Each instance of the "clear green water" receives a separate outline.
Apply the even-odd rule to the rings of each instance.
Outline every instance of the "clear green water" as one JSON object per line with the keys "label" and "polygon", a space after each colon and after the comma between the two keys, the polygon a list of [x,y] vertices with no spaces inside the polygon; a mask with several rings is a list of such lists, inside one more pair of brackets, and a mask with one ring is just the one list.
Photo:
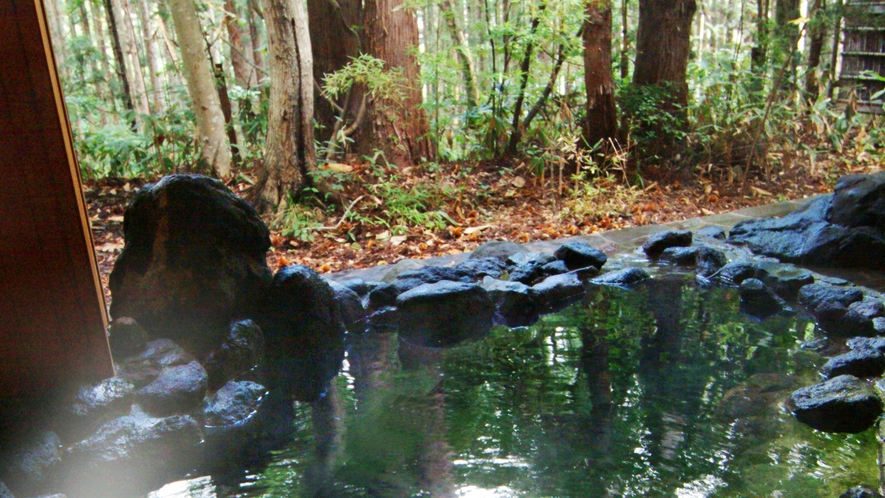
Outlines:
{"label": "clear green water", "polygon": [[817,369],[825,360],[798,347],[817,333],[812,322],[800,316],[777,316],[759,323],[739,313],[736,289],[699,289],[688,276],[661,277],[636,292],[603,287],[578,303],[525,329],[496,328],[486,339],[445,350],[424,350],[399,344],[395,335],[365,334],[351,345],[344,367],[326,398],[314,405],[300,404],[296,411],[297,435],[290,446],[273,454],[269,466],[244,471],[239,482],[223,485],[209,476],[167,486],[153,496],[464,496],[468,497],[743,496],[802,497],[837,496],[851,486],[877,483],[877,444],[872,430],[856,436],[817,433],[797,422],[781,405],[792,390],[817,381]]}

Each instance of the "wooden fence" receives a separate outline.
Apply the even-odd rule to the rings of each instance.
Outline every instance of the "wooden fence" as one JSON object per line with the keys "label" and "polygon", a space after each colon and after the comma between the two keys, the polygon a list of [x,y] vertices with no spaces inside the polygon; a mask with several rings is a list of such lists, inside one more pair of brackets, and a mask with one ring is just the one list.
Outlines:
{"label": "wooden fence", "polygon": [[840,85],[843,89],[842,100],[856,104],[857,111],[869,113],[883,114],[883,97],[872,99],[875,94],[885,89],[885,0],[849,0],[845,5],[841,70],[840,75]]}

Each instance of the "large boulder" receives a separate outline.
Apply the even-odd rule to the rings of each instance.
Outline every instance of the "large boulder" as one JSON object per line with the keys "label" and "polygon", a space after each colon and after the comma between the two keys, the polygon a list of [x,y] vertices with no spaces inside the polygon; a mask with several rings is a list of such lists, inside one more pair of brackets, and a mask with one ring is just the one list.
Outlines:
{"label": "large boulder", "polygon": [[563,261],[570,270],[592,266],[598,269],[602,267],[607,261],[607,256],[601,251],[583,242],[568,242],[559,247],[555,252],[554,256]]}
{"label": "large boulder", "polygon": [[[821,197],[808,203],[804,208],[780,218],[767,218],[739,223],[731,230],[728,242],[743,245],[757,253],[778,258],[782,261],[831,267],[858,267],[885,268],[885,238],[879,220],[882,216],[876,212],[882,207],[875,201],[865,205],[855,203],[859,198],[870,199],[879,194],[861,195],[859,190],[876,190],[871,188],[855,189],[846,184],[833,196]],[[862,222],[851,221],[848,217],[855,217]]]}
{"label": "large boulder", "polygon": [[649,258],[658,258],[665,249],[672,247],[683,247],[691,245],[693,237],[692,232],[685,230],[669,230],[655,233],[649,236],[641,248]]}
{"label": "large boulder", "polygon": [[518,253],[527,252],[525,247],[517,243],[509,241],[491,241],[483,244],[472,252],[468,259],[493,258],[497,259],[501,261],[505,261],[511,256]]}
{"label": "large boulder", "polygon": [[238,379],[252,371],[263,363],[265,347],[264,336],[259,326],[251,320],[242,320],[231,325],[229,335],[222,344],[211,352],[204,360],[202,364],[208,374],[209,390],[215,390],[231,380]]}
{"label": "large boulder", "polygon": [[799,421],[815,429],[826,432],[851,433],[861,432],[871,427],[882,413],[883,403],[870,385],[851,375],[842,375],[818,384],[797,390],[789,397],[787,405]]}
{"label": "large boulder", "polygon": [[435,283],[422,285],[398,296],[397,305],[399,311],[400,337],[417,346],[442,347],[452,345],[467,339],[480,338],[488,333],[492,324],[495,307],[487,291],[477,284],[460,282],[442,281]]}
{"label": "large boulder", "polygon": [[135,392],[135,399],[151,413],[158,415],[167,415],[179,412],[186,412],[194,409],[200,405],[207,391],[208,385],[208,376],[204,368],[196,360],[187,364],[171,367],[164,369],[154,381]]}
{"label": "large boulder", "polygon": [[830,358],[827,362],[821,369],[821,374],[828,379],[848,374],[860,378],[869,378],[878,377],[885,373],[885,356],[878,349],[872,348],[863,348],[865,349],[855,350]]}
{"label": "large boulder", "polygon": [[271,276],[265,257],[270,242],[268,229],[254,209],[217,180],[195,175],[172,175],[141,189],[127,209],[124,222],[125,247],[116,262],[108,284],[114,298],[109,312],[114,317],[132,317],[154,338],[171,338],[193,354],[201,355],[221,343],[227,333],[231,319],[253,309],[270,284]]}
{"label": "large boulder", "polygon": [[273,389],[280,388],[294,398],[303,401],[312,401],[318,399],[326,389],[326,384],[338,371],[343,358],[345,329],[340,306],[335,293],[327,281],[308,267],[301,265],[293,265],[281,269],[274,277],[272,286],[254,319],[264,333],[266,347],[265,358],[268,388]]}
{"label": "large boulder", "polygon": [[832,204],[827,214],[827,220],[832,223],[848,227],[859,227],[864,226],[876,228],[880,232],[885,231],[885,171],[876,174],[864,175],[849,175],[841,178],[835,187],[835,192]]}

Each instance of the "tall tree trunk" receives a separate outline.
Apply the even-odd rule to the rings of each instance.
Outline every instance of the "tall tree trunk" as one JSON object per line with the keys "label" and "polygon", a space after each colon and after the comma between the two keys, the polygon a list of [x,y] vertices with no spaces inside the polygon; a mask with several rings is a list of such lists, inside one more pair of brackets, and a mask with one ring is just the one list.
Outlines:
{"label": "tall tree trunk", "polygon": [[364,52],[385,62],[388,67],[402,69],[403,83],[400,89],[403,97],[399,102],[383,99],[372,99],[367,102],[367,120],[354,136],[358,153],[372,154],[374,150],[381,150],[389,162],[404,166],[413,165],[435,156],[434,146],[428,137],[429,129],[427,118],[422,106],[423,102],[420,83],[420,69],[413,51],[418,46],[418,34],[417,23],[412,11],[404,6],[402,0],[364,0],[363,19],[364,32],[362,43]]}
{"label": "tall tree trunk", "polygon": [[310,174],[315,168],[315,156],[313,134],[313,102],[314,90],[311,46],[306,13],[301,0],[262,0],[265,24],[267,31],[271,82],[270,89],[270,103],[264,165],[255,186],[253,202],[260,211],[266,212],[274,208],[284,210],[287,194],[297,193],[311,182]]}
{"label": "tall tree trunk", "polygon": [[628,27],[628,0],[621,0],[622,32],[620,63],[620,76],[622,80],[626,80],[629,73],[629,50]]}
{"label": "tall tree trunk", "polygon": [[769,10],[770,0],[757,0],[755,44],[751,51],[751,64],[752,72],[760,78],[764,76],[769,42]]}
{"label": "tall tree trunk", "polygon": [[[117,15],[113,0],[104,0],[105,9],[108,19],[108,25],[112,40],[112,46],[115,58],[117,75],[122,85],[122,98],[125,109],[134,115],[135,110],[132,98],[131,86],[120,39],[120,31],[117,20]],[[136,118],[133,116],[131,123],[132,128],[136,128]]]}
{"label": "tall tree trunk", "polygon": [[808,28],[809,32],[809,52],[807,64],[807,71],[805,77],[805,97],[806,101],[809,105],[813,105],[818,99],[820,90],[817,71],[820,64],[826,31],[825,19],[823,14],[824,0],[814,0],[812,5],[809,8],[810,27]]}
{"label": "tall tree trunk", "polygon": [[259,11],[258,0],[248,0],[249,5],[248,14],[248,19],[250,30],[250,34],[251,48],[253,52],[253,58],[254,66],[253,77],[256,85],[263,79],[265,64],[264,56],[261,51],[262,44],[261,33],[259,28],[259,24],[255,18],[256,13]]}
{"label": "tall tree trunk", "polygon": [[188,92],[192,100],[197,123],[198,140],[201,148],[201,157],[214,174],[223,179],[230,175],[231,154],[226,135],[225,122],[208,57],[199,19],[197,15],[193,0],[169,0],[169,6],[181,52],[184,75],[187,81]]}
{"label": "tall tree trunk", "polygon": [[119,42],[124,55],[123,62],[127,76],[127,80],[132,102],[138,114],[149,114],[149,106],[144,85],[144,81],[137,50],[135,49],[134,33],[128,12],[128,8],[124,8],[122,2],[126,0],[109,0],[113,7],[116,23],[116,38]]}
{"label": "tall tree trunk", "polygon": [[[307,3],[311,43],[313,48],[313,76],[320,86],[325,76],[341,69],[354,57],[360,54],[360,37],[352,27],[361,23],[361,2],[356,0],[309,0]],[[315,104],[315,118],[320,126],[316,138],[324,143],[329,141],[339,119],[346,121],[355,119],[363,102],[364,90],[361,86],[356,86],[340,101],[333,104],[317,93]]]}
{"label": "tall tree trunk", "polygon": [[250,88],[250,70],[246,58],[242,40],[242,32],[240,26],[240,18],[238,14],[234,0],[225,0],[224,7],[226,15],[224,21],[227,30],[230,46],[230,59],[236,81],[241,86],[245,88]]}
{"label": "tall tree trunk", "polygon": [[477,106],[479,99],[479,94],[476,82],[477,79],[473,57],[466,37],[458,25],[452,0],[441,0],[439,5],[440,13],[443,17],[450,32],[455,49],[457,57],[461,66],[467,98],[467,105],[468,109],[472,109]]}
{"label": "tall tree trunk", "polygon": [[[110,105],[110,111],[114,110],[114,101],[113,94],[106,85],[110,71],[106,55],[107,54],[102,23],[98,8],[95,2],[87,0],[83,2],[83,8],[88,10],[88,17],[91,16],[93,21],[89,26],[93,26],[95,30],[87,28],[88,34],[96,50],[98,62],[95,69],[101,77],[94,80],[96,95],[104,102]],[[108,119],[107,114],[108,108],[103,105],[98,107],[101,126],[108,125]],[[93,39],[93,31],[96,37]]]}
{"label": "tall tree trunk", "polygon": [[787,60],[790,56],[799,39],[799,25],[792,22],[800,17],[800,0],[776,0],[775,9],[775,32],[776,62],[775,67],[780,67],[784,64],[788,64],[789,72],[789,77],[782,79],[780,91],[786,94],[792,94],[791,88],[795,90],[796,74],[799,52],[797,51],[791,60]]}
{"label": "tall tree trunk", "polygon": [[672,86],[671,105],[668,110],[672,110],[672,104],[686,106],[688,94],[686,78],[687,68],[690,52],[690,32],[693,16],[697,9],[696,0],[640,0],[640,11],[637,38],[637,54],[633,78],[633,83],[640,86],[661,85]]}
{"label": "tall tree trunk", "polygon": [[584,57],[584,78],[587,95],[586,108],[586,123],[584,129],[584,142],[587,147],[592,147],[601,142],[604,147],[607,141],[616,139],[618,125],[614,94],[614,86],[612,70],[612,9],[611,0],[587,0],[583,33]]}
{"label": "tall tree trunk", "polygon": [[[633,77],[633,84],[638,87],[660,86],[667,92],[659,104],[659,110],[677,118],[680,123],[684,115],[684,108],[688,103],[687,68],[690,52],[690,39],[692,19],[697,9],[696,0],[639,0],[639,20],[637,36],[637,54]],[[646,152],[664,157],[671,155],[675,144],[673,134],[661,127],[659,120],[647,120],[640,116],[638,123],[645,133],[655,137],[652,143],[647,144]]]}
{"label": "tall tree trunk", "polygon": [[165,114],[165,102],[160,81],[160,73],[161,71],[155,46],[155,37],[151,31],[151,24],[152,14],[148,4],[148,0],[133,0],[137,3],[139,19],[141,25],[146,57],[148,61],[149,76],[151,83],[151,92],[154,112],[161,114]]}
{"label": "tall tree trunk", "polygon": [[59,2],[63,0],[46,0],[45,2],[47,15],[49,23],[50,34],[53,45],[53,50],[58,68],[63,79],[67,76],[66,66],[65,62],[67,58],[67,43],[65,33],[62,24],[62,16]]}

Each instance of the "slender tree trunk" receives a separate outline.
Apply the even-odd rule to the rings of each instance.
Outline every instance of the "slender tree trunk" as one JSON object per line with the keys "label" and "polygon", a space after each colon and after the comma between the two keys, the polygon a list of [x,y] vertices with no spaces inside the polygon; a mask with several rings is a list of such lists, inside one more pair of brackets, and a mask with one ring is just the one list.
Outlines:
{"label": "slender tree trunk", "polygon": [[[318,85],[322,85],[324,77],[341,69],[354,57],[360,54],[360,37],[352,27],[361,23],[361,3],[356,0],[309,0],[307,3],[311,42],[313,49],[313,74]],[[350,94],[333,104],[316,92],[315,107],[315,117],[319,126],[316,137],[325,144],[331,139],[339,119],[345,121],[353,120],[358,115],[365,92],[362,87],[358,86],[351,89]]]}
{"label": "slender tree trunk", "polygon": [[115,101],[112,90],[109,85],[108,79],[111,73],[108,62],[104,31],[100,14],[100,10],[96,3],[92,1],[84,1],[84,5],[88,7],[88,11],[93,20],[91,24],[94,28],[90,33],[94,30],[95,36],[94,43],[98,56],[98,64],[97,69],[102,77],[95,80],[96,94],[108,107],[104,105],[99,106],[100,120],[101,125],[104,126],[108,124],[108,110],[115,111]]}
{"label": "slender tree trunk", "polygon": [[809,40],[809,53],[807,63],[807,71],[805,77],[805,97],[806,101],[809,105],[813,105],[818,99],[820,90],[817,71],[820,64],[824,41],[826,34],[826,26],[823,11],[825,4],[824,0],[813,0],[813,4],[809,8],[810,27],[808,28]]}
{"label": "slender tree trunk", "polygon": [[751,64],[752,72],[761,78],[764,77],[769,41],[769,5],[770,0],[757,0],[755,44],[751,51]]}
{"label": "slender tree trunk", "polygon": [[628,0],[621,0],[622,32],[620,62],[620,76],[622,80],[626,80],[629,73],[629,49],[628,26]]}
{"label": "slender tree trunk", "polygon": [[271,84],[270,103],[264,165],[255,188],[253,201],[261,212],[266,212],[275,208],[284,210],[287,194],[296,194],[311,182],[310,174],[315,168],[315,156],[313,136],[313,101],[314,91],[312,54],[306,13],[301,0],[262,0],[265,24],[267,30]]}
{"label": "slender tree trunk", "polygon": [[67,50],[67,42],[61,19],[60,7],[59,2],[64,0],[45,0],[47,15],[49,22],[50,35],[53,43],[53,50],[58,68],[63,78],[67,76],[66,68]]}
{"label": "slender tree trunk", "polygon": [[479,101],[479,94],[476,82],[477,81],[475,67],[473,57],[466,37],[458,25],[452,0],[441,0],[439,7],[440,13],[444,19],[449,30],[462,71],[467,98],[467,105],[468,109],[472,109],[476,107]]}
{"label": "slender tree trunk", "polygon": [[[534,49],[534,45],[533,41],[528,41],[520,68],[520,84],[518,96],[514,107],[510,138],[506,152],[511,155],[516,154],[518,145],[521,140],[523,131],[521,126],[522,112],[528,80],[530,67]],[[546,8],[546,3],[542,3],[539,7],[536,16],[532,21],[530,30],[529,37],[533,37],[540,23],[540,16]]]}
{"label": "slender tree trunk", "polygon": [[149,114],[149,110],[144,85],[143,77],[137,51],[134,47],[133,32],[131,28],[131,20],[127,12],[120,3],[126,0],[108,0],[114,12],[115,20],[116,41],[119,41],[123,56],[123,62],[131,100],[138,114]]}
{"label": "slender tree trunk", "polygon": [[226,178],[230,173],[231,156],[230,147],[226,137],[225,122],[208,57],[205,48],[205,43],[193,0],[169,0],[169,6],[181,52],[184,73],[196,118],[198,139],[201,150],[201,157],[208,167],[220,178]]}
{"label": "slender tree trunk", "polygon": [[250,88],[250,68],[247,63],[242,40],[242,32],[240,26],[240,18],[238,14],[234,0],[225,0],[224,7],[226,15],[224,21],[225,26],[227,30],[230,46],[230,59],[236,81],[241,86],[245,88]]}
{"label": "slender tree trunk", "polygon": [[403,166],[413,165],[435,156],[434,146],[428,137],[429,129],[427,117],[422,107],[423,101],[420,83],[420,68],[413,52],[418,44],[418,28],[413,12],[405,7],[402,0],[364,0],[363,19],[364,33],[362,43],[364,52],[385,62],[388,67],[402,70],[403,83],[400,89],[403,97],[399,102],[383,99],[372,99],[367,102],[367,121],[354,135],[357,151],[362,154],[371,154],[376,150],[382,150],[389,162]]}
{"label": "slender tree trunk", "polygon": [[260,11],[258,4],[258,0],[249,0],[249,21],[251,48],[253,52],[253,58],[254,66],[253,77],[256,85],[263,79],[265,64],[264,56],[261,51],[262,41],[261,32],[259,28],[259,24],[255,18],[256,13]]}
{"label": "slender tree trunk", "polygon": [[148,0],[134,0],[138,8],[139,20],[141,25],[146,57],[148,61],[149,75],[151,83],[151,92],[154,112],[161,114],[165,114],[165,101],[163,95],[160,79],[161,68],[159,62],[155,45],[155,37],[151,31],[151,23],[152,17],[150,8],[148,4]]}
{"label": "slender tree trunk", "polygon": [[586,147],[592,147],[601,142],[605,146],[606,142],[616,139],[618,125],[614,94],[614,84],[612,72],[612,9],[611,0],[587,0],[583,34],[584,56],[584,78],[587,95],[586,108],[586,123],[584,129],[584,143]]}
{"label": "slender tree trunk", "polygon": [[786,95],[790,95],[795,88],[797,65],[798,67],[798,50],[792,60],[787,60],[799,40],[799,25],[792,22],[800,17],[800,0],[776,0],[775,9],[775,30],[776,63],[774,67],[780,67],[784,64],[788,64],[789,72],[789,77],[782,79],[780,91]]}
{"label": "slender tree trunk", "polygon": [[842,0],[835,0],[835,6],[838,13],[836,19],[833,30],[833,35],[830,66],[829,71],[829,79],[827,91],[828,98],[833,99],[836,83],[836,79],[838,72],[837,68],[840,48],[842,27]]}
{"label": "slender tree trunk", "polygon": [[104,0],[105,9],[108,17],[108,26],[112,41],[112,46],[115,58],[117,75],[122,85],[122,99],[126,110],[133,114],[131,126],[136,129],[135,109],[133,102],[129,75],[127,71],[120,38],[120,32],[117,20],[117,15],[113,0]]}

